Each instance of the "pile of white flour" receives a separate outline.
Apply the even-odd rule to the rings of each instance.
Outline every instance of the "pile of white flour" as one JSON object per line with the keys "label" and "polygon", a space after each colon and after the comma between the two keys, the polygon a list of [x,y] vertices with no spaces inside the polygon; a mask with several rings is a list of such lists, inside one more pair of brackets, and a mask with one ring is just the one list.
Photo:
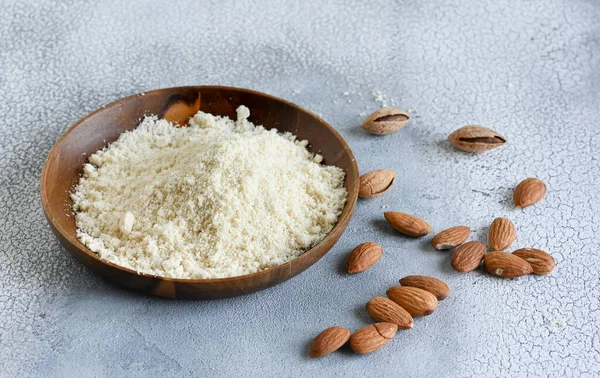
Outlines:
{"label": "pile of white flour", "polygon": [[122,134],[119,139],[106,148],[90,156],[82,177],[72,194],[79,239],[91,250],[104,259],[139,272],[166,277],[194,279],[218,278],[252,273],[291,260],[322,240],[335,224],[346,201],[347,193],[344,187],[345,172],[338,167],[321,165],[322,156],[312,154],[306,149],[307,141],[299,141],[291,134],[268,130],[247,121],[249,110],[243,106],[237,109],[238,121],[199,112],[191,119],[189,127],[175,127],[170,122],[147,116],[136,129]]}

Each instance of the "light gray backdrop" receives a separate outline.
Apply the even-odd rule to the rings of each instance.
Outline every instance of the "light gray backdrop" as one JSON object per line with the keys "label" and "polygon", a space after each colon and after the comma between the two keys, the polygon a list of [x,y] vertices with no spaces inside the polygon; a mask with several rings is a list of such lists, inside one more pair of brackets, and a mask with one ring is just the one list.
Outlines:
{"label": "light gray backdrop", "polygon": [[[600,261],[599,242],[600,2],[591,0],[345,1],[191,1],[185,2],[45,1],[0,1],[0,375],[7,376],[433,376],[598,376],[600,372]],[[359,202],[348,230],[327,256],[302,275],[275,288],[235,299],[205,302],[166,300],[144,296],[107,284],[74,261],[58,244],[45,222],[39,202],[39,176],[47,151],[68,127],[90,111],[126,95],[157,88],[193,84],[221,84],[255,89],[288,99],[321,115],[339,131],[354,151],[362,172],[385,167],[398,171],[397,185],[382,198]],[[449,268],[449,254],[430,249],[430,237],[413,241],[392,232],[382,220],[384,210],[406,211],[427,219],[437,231],[462,223],[474,228],[472,237],[485,241],[488,223],[496,216],[511,217],[519,230],[515,247],[537,247],[549,251],[558,261],[553,275],[501,281],[481,272],[460,275]],[[310,360],[306,355],[311,338],[327,326],[340,325],[355,329],[369,323],[363,304],[409,274],[427,274],[447,280],[453,292],[431,317],[417,319],[413,330],[402,332],[383,350],[366,357],[343,351],[321,360]],[[481,123],[506,135],[509,144],[493,152],[475,156],[454,151],[444,139],[453,129],[469,123]],[[409,110],[414,120],[400,132],[380,139],[358,129],[363,116],[379,108],[384,102]],[[377,266],[365,273],[348,278],[341,270],[348,252],[358,243],[371,239],[383,244],[385,255]],[[540,205],[522,210],[512,207],[512,188],[529,175],[547,182],[549,193]]]}

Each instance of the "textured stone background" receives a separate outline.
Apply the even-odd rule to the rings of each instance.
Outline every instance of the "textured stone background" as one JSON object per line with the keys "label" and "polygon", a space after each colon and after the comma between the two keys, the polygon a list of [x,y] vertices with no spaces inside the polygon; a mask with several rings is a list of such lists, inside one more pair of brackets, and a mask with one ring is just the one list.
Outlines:
{"label": "textured stone background", "polygon": [[[0,276],[0,375],[49,376],[155,375],[222,376],[599,376],[600,372],[600,257],[598,241],[600,214],[600,132],[600,2],[592,0],[359,1],[250,1],[160,2],[80,1],[76,3],[43,0],[26,2],[0,2]],[[195,84],[220,84],[251,88],[291,100],[322,115],[348,140],[363,171],[387,167],[398,171],[397,185],[383,197],[359,203],[349,229],[331,252],[309,271],[277,287],[240,298],[208,302],[176,301],[147,297],[108,284],[79,265],[61,248],[46,224],[39,202],[39,177],[46,154],[58,137],[79,118],[104,104],[127,95],[156,88]],[[404,211],[426,218],[437,231],[460,223],[472,226],[474,237],[485,241],[488,223],[496,216],[509,216],[519,228],[515,247],[540,247],[550,252],[558,262],[553,275],[500,281],[480,272],[457,274],[449,266],[449,254],[431,250],[429,239],[409,240],[391,231],[381,219],[384,209]],[[369,322],[363,305],[407,274],[429,274],[446,280],[453,291],[432,316],[416,320],[414,329],[400,333],[385,349],[366,357],[344,351],[315,362],[306,357],[312,336],[335,323],[355,329]],[[504,133],[510,142],[501,149],[475,156],[454,151],[444,139],[453,129],[475,121]],[[369,136],[358,129],[363,113],[373,112],[384,102],[409,110],[415,119],[402,131],[384,138]],[[358,242],[377,240],[386,250],[381,263],[364,274],[348,277],[341,270],[347,254]],[[511,205],[512,189],[523,177],[536,176],[548,183],[549,192],[543,203],[520,211]],[[383,99],[371,94],[381,90]]]}

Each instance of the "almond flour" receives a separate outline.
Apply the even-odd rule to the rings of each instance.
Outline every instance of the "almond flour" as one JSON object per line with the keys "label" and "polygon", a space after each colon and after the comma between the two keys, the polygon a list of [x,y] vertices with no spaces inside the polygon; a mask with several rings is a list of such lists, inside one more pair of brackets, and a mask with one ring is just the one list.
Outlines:
{"label": "almond flour", "polygon": [[321,241],[333,227],[342,211],[348,194],[344,186],[345,171],[337,167],[321,165],[322,157],[311,153],[305,148],[309,142],[296,140],[294,135],[266,129],[248,122],[249,110],[243,106],[237,109],[238,121],[199,112],[191,119],[189,127],[176,127],[167,121],[147,116],[136,129],[122,134],[114,143],[90,156],[89,163],[85,164],[82,177],[72,193],[79,239],[101,258],[142,273],[174,278],[203,279],[226,277],[252,273],[281,264],[295,258]]}

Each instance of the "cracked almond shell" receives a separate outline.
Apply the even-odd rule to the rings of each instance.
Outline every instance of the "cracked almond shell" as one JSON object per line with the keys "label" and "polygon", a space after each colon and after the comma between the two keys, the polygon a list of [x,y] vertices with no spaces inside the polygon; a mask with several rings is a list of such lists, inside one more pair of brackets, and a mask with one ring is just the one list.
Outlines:
{"label": "cracked almond shell", "polygon": [[395,171],[386,169],[379,169],[366,173],[360,177],[359,184],[359,196],[363,198],[374,198],[382,195],[390,189],[395,181],[396,173]]}
{"label": "cracked almond shell", "polygon": [[395,108],[389,107],[387,108],[382,108],[373,113],[366,118],[361,125],[362,128],[370,133],[378,135],[385,135],[393,133],[404,127],[409,122],[410,118],[409,114],[405,111]]}
{"label": "cracked almond shell", "polygon": [[501,146],[506,143],[506,138],[497,132],[491,129],[478,125],[467,125],[456,130],[449,135],[448,139],[453,146],[458,149],[467,152],[480,152],[492,149]]}

